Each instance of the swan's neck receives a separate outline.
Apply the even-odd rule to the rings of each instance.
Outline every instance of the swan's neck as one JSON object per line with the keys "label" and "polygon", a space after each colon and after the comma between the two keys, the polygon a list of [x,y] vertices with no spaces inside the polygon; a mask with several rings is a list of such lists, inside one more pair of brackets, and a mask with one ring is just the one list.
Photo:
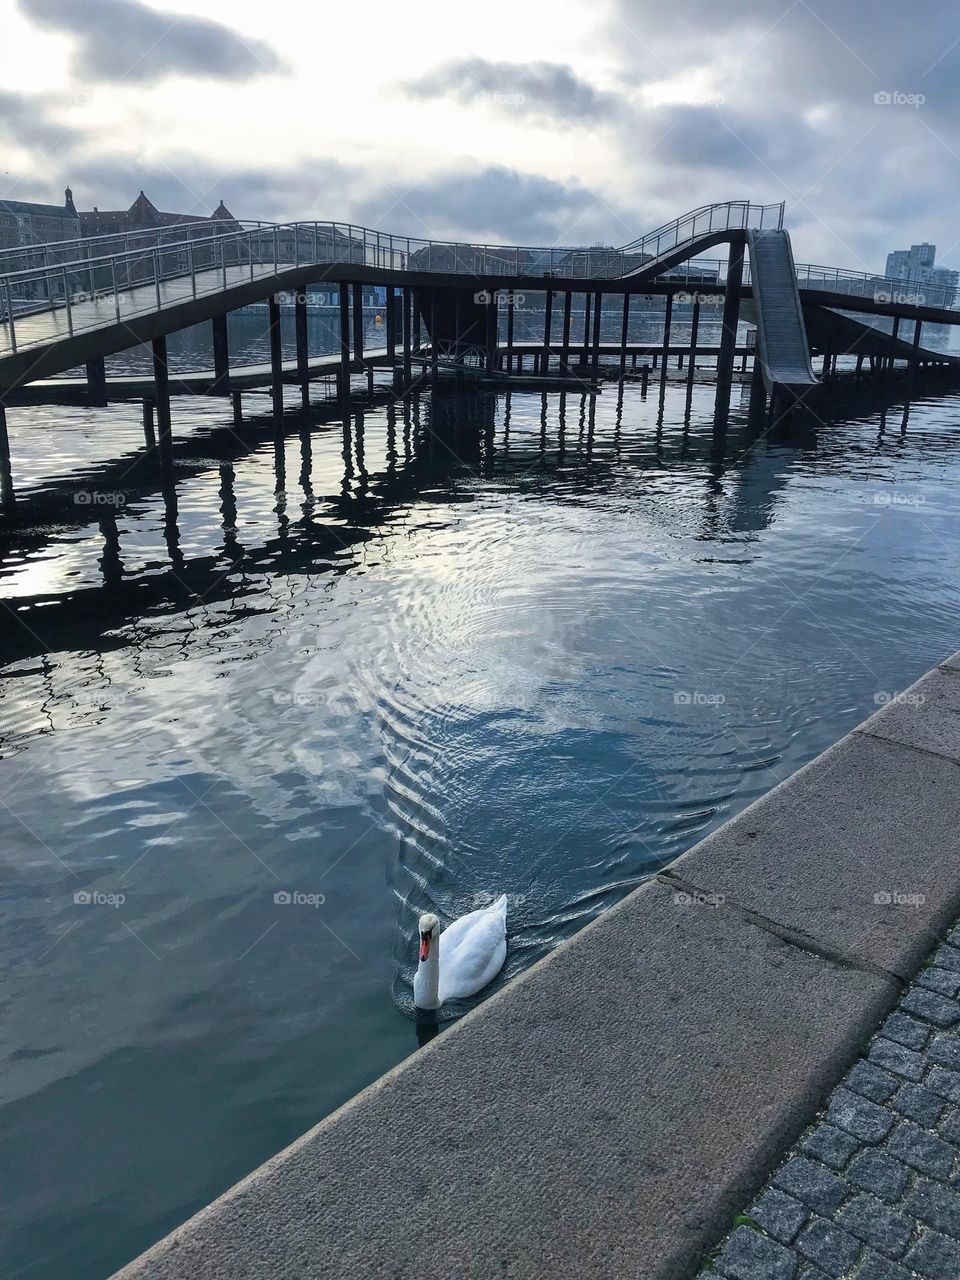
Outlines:
{"label": "swan's neck", "polygon": [[419,961],[414,986],[414,1000],[416,1007],[429,1010],[440,1008],[439,989],[440,966],[439,945],[439,929],[432,939],[427,957]]}

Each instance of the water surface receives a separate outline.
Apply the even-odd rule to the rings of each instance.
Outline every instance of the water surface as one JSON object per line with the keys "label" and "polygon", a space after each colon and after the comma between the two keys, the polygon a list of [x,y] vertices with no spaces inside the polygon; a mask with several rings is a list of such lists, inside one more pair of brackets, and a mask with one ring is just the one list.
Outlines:
{"label": "water surface", "polygon": [[5,858],[2,1053],[9,1278],[99,1280],[417,1047],[409,1005],[415,915],[430,906],[446,920],[505,891],[511,903],[507,980],[831,742],[958,645],[960,401],[954,394],[889,408],[834,398],[835,418],[791,434],[751,431],[737,387],[726,432],[713,431],[713,386],[702,384],[687,409],[682,385],[649,394],[608,386],[597,400],[530,393],[382,402],[343,424],[288,414],[281,437],[272,432],[266,395],[245,398],[252,420],[237,434],[221,400],[176,400],[177,463],[172,486],[135,462],[141,432],[136,407],[16,409],[9,414],[19,506],[0,532],[0,579],[6,623],[0,636],[0,827]]}

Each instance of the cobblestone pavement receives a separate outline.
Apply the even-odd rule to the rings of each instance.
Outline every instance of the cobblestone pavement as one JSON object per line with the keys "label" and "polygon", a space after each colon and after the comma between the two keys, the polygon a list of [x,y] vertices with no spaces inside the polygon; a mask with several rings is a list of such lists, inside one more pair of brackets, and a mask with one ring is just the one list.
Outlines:
{"label": "cobblestone pavement", "polygon": [[866,1053],[833,1092],[824,1111],[800,1139],[758,1199],[739,1218],[729,1237],[699,1276],[709,1280],[825,1280],[829,1277],[847,1280],[960,1280],[960,1000],[960,925],[936,953],[874,1037]]}

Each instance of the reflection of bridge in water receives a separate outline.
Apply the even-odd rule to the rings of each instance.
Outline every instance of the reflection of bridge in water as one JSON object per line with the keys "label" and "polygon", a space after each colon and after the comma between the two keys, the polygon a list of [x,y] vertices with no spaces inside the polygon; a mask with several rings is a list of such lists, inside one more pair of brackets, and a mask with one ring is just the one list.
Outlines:
{"label": "reflection of bridge in water", "polygon": [[[701,475],[703,537],[767,527],[790,470],[755,448],[761,436],[780,443],[750,411],[748,395],[726,420],[692,420],[689,394],[682,421],[665,424],[663,396],[643,427],[624,426],[622,386],[612,423],[608,415],[597,435],[596,398],[588,393],[408,397],[362,408],[323,427],[316,412],[284,416],[280,428],[272,415],[199,431],[180,443],[175,472],[160,471],[141,455],[118,456],[85,473],[82,481],[65,479],[16,504],[2,542],[2,560],[32,564],[65,530],[96,529],[98,546],[87,543],[83,554],[98,570],[78,574],[80,585],[25,594],[7,593],[21,626],[6,629],[0,647],[0,665],[70,649],[102,651],[128,642],[114,633],[141,618],[227,602],[239,607],[263,575],[338,574],[348,571],[370,542],[401,530],[406,509],[442,494],[451,503],[473,500],[478,480],[516,486],[526,499],[577,504],[623,483],[622,461],[630,460],[638,480],[648,471],[689,469]],[[275,533],[252,546],[242,540],[235,484],[244,467],[272,443]],[[220,543],[200,555],[183,552],[178,496],[210,472],[217,466]],[[910,404],[891,404],[880,385],[871,399],[859,398],[859,412],[868,417],[888,407],[893,433],[905,430]],[[106,493],[122,489],[124,518],[118,523],[116,506],[101,507],[91,522],[89,507],[76,507],[78,489]],[[136,522],[159,495],[163,521],[150,545],[120,527]],[[321,453],[326,467],[339,455],[339,480],[325,492],[316,489],[314,475]],[[366,445],[367,424],[376,418],[379,469],[369,470]],[[300,449],[292,467],[287,446],[296,441]],[[844,421],[856,416],[850,405],[842,405]],[[129,569],[124,555],[143,562]],[[523,405],[519,425],[514,404]]]}
{"label": "reflection of bridge in water", "polygon": [[[954,291],[932,288],[908,295],[901,283],[859,272],[795,264],[781,206],[733,202],[699,208],[617,250],[476,245],[412,239],[338,223],[243,224],[202,236],[188,227],[21,248],[0,255],[0,485],[7,504],[13,497],[4,406],[31,396],[76,395],[77,385],[43,388],[42,380],[85,364],[87,398],[98,404],[110,398],[104,357],[149,342],[153,350],[153,378],[116,387],[115,394],[145,398],[145,426],[164,466],[171,460],[171,393],[234,394],[238,419],[243,387],[269,385],[276,414],[283,411],[283,385],[294,382],[309,405],[311,379],[333,376],[342,410],[349,409],[352,374],[364,374],[370,389],[377,366],[387,366],[394,389],[403,393],[417,381],[435,384],[449,373],[498,381],[522,375],[549,381],[582,379],[593,389],[603,370],[624,373],[639,355],[660,357],[662,376],[682,326],[691,376],[698,357],[707,354],[716,373],[718,414],[728,404],[741,320],[756,328],[756,347],[750,353],[755,388],[786,403],[807,398],[817,386],[810,356],[823,355],[825,376],[835,371],[838,355],[851,352],[878,374],[888,374],[899,359],[914,373],[920,365],[952,366],[954,358],[921,346],[923,323],[956,324],[960,318]],[[226,317],[235,308],[267,300],[271,362],[255,369],[231,370]],[[312,357],[307,342],[307,288],[320,282],[338,285],[339,352]],[[166,336],[205,321],[212,325],[214,369],[172,378],[167,365]],[[639,297],[663,300],[662,341],[654,346],[627,342],[632,300]],[[365,351],[361,289],[372,284],[385,288],[385,346]],[[516,300],[532,290],[543,295],[544,336],[540,343],[515,342]],[[295,298],[296,360],[282,361],[279,298],[285,292]],[[698,337],[703,305],[721,307],[719,345],[707,349]],[[620,343],[601,342],[602,319],[613,311],[621,324]],[[573,298],[583,298],[583,332],[573,332]],[[703,255],[722,244],[727,258],[710,260]]]}

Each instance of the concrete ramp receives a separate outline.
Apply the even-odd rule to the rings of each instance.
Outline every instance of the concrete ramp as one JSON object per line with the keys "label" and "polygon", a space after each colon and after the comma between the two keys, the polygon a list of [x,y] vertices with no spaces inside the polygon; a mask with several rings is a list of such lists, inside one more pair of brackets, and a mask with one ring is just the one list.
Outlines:
{"label": "concrete ramp", "polygon": [[817,382],[812,366],[789,235],[785,230],[748,230],[747,235],[753,293],[757,323],[757,357],[768,394],[783,389],[800,395]]}

